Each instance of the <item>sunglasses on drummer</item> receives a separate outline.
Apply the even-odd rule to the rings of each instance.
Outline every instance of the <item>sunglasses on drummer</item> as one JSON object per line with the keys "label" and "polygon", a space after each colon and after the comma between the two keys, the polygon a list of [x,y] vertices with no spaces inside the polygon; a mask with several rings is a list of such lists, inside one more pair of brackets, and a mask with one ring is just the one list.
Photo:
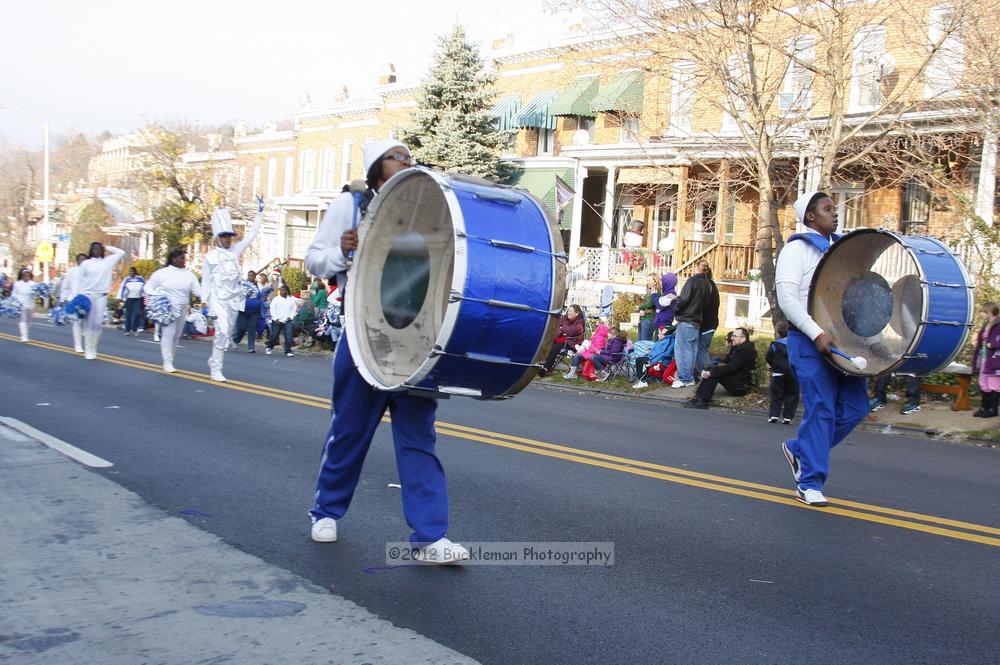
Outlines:
{"label": "sunglasses on drummer", "polygon": [[390,159],[398,161],[408,166],[414,166],[415,161],[412,155],[398,152],[394,152],[382,156],[380,159],[383,160]]}

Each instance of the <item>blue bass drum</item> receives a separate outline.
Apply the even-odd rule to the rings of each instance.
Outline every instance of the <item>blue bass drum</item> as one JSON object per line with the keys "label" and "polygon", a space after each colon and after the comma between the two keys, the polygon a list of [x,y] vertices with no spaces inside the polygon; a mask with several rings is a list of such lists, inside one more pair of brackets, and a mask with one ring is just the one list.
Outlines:
{"label": "blue bass drum", "polygon": [[482,399],[500,399],[514,396],[535,377],[557,329],[565,298],[565,254],[558,228],[542,204],[529,193],[464,176],[449,176],[420,167],[401,171],[383,185],[359,230],[359,246],[349,275],[346,296],[345,331],[354,362],[367,383],[381,390],[469,396]]}
{"label": "blue bass drum", "polygon": [[974,285],[958,257],[941,241],[931,237],[902,235],[881,229],[860,229],[844,236],[828,249],[814,272],[809,295],[809,313],[818,324],[832,336],[839,349],[850,356],[861,356],[867,360],[867,367],[861,371],[847,360],[834,356],[830,361],[844,372],[859,376],[874,376],[888,372],[923,376],[946,367],[966,343],[974,318]]}

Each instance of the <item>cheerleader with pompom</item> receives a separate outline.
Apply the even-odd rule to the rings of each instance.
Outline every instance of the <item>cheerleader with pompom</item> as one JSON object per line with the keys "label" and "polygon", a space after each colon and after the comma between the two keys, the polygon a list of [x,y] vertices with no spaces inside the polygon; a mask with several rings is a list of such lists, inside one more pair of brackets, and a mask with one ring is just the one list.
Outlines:
{"label": "cheerleader with pompom", "polygon": [[[183,248],[175,248],[169,252],[166,266],[153,273],[146,285],[146,292],[151,296],[153,304],[146,315],[153,320],[157,319],[160,326],[160,342],[163,365],[163,371],[171,373],[176,371],[173,362],[178,342],[182,334],[188,314],[191,294],[201,298],[201,287],[195,274],[186,268],[186,254]],[[164,308],[154,301],[165,295],[172,307]]]}
{"label": "cheerleader with pompom", "polygon": [[[72,301],[79,293],[79,266],[88,258],[88,254],[80,253],[75,256],[76,265],[67,271],[60,282],[59,299],[64,306]],[[82,320],[77,316],[69,316],[73,339],[74,349],[77,353],[84,353],[82,338]]]}
{"label": "cheerleader with pompom", "polygon": [[102,330],[107,304],[107,297],[111,285],[113,268],[125,255],[124,251],[115,247],[107,246],[100,242],[94,242],[90,244],[89,258],[79,265],[78,282],[78,293],[87,297],[90,301],[90,308],[83,323],[84,357],[88,360],[96,359],[98,345]]}
{"label": "cheerleader with pompom", "polygon": [[19,271],[18,280],[14,285],[12,291],[12,297],[18,300],[21,304],[21,308],[18,325],[20,334],[20,341],[29,342],[29,330],[31,321],[35,308],[35,300],[33,274],[29,268],[23,268]]}

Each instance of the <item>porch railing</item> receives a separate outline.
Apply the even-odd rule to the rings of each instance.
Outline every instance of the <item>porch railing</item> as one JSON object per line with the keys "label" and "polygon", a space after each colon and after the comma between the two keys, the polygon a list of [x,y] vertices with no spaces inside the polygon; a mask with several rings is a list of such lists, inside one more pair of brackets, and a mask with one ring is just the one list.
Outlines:
{"label": "porch railing", "polygon": [[747,281],[749,277],[749,272],[754,266],[755,257],[753,245],[726,243],[720,243],[709,246],[700,253],[694,255],[676,270],[679,277],[688,277],[695,273],[697,263],[702,260],[707,261],[712,269],[714,281]]}

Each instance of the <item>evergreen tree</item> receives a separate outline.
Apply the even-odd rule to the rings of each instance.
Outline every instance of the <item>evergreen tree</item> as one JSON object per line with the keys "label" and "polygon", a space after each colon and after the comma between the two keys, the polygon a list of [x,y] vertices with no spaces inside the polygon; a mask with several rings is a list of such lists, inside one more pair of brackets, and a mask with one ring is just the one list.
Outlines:
{"label": "evergreen tree", "polygon": [[499,151],[512,140],[509,132],[499,130],[491,111],[496,92],[494,76],[486,72],[477,46],[470,42],[463,27],[457,24],[450,34],[439,38],[439,50],[435,53],[428,78],[422,83],[418,96],[418,109],[415,115],[416,125],[404,131],[404,139],[418,161],[446,170],[503,182],[509,179],[513,169],[499,158]]}

